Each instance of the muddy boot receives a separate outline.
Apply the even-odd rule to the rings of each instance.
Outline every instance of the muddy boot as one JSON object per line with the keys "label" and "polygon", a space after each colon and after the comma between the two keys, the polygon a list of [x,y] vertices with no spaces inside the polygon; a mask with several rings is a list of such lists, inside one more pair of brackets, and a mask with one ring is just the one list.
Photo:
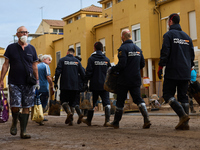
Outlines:
{"label": "muddy boot", "polygon": [[19,115],[20,125],[21,131],[20,135],[22,139],[27,139],[31,138],[31,136],[27,134],[26,133],[26,129],[29,117],[29,114],[21,114]]}
{"label": "muddy boot", "polygon": [[72,115],[72,116],[69,122],[69,126],[73,126],[73,119],[74,111],[74,107],[70,107]]}
{"label": "muddy boot", "polygon": [[192,99],[188,100],[191,102],[189,102],[191,113],[196,113],[196,111],[194,109],[193,103]]}
{"label": "muddy boot", "polygon": [[106,125],[108,127],[114,127],[116,129],[120,128],[119,127],[119,121],[121,120],[123,112],[123,108],[119,109],[121,108],[116,108],[114,119],[115,120],[111,123],[107,122]]}
{"label": "muddy boot", "polygon": [[108,122],[109,124],[110,118],[110,110],[111,106],[110,105],[106,105],[105,108],[105,122],[103,126],[106,127],[107,127],[106,123]]}
{"label": "muddy boot", "polygon": [[191,118],[185,113],[185,112],[181,104],[177,101],[175,101],[177,100],[173,97],[169,99],[169,104],[171,107],[176,113],[179,117],[179,122],[175,128],[175,129],[179,130],[177,129],[181,129],[181,126]]}
{"label": "muddy boot", "polygon": [[83,115],[81,110],[78,104],[77,106],[76,104],[75,109],[79,117],[77,121],[77,124],[80,124],[82,121]]}
{"label": "muddy boot", "polygon": [[[189,103],[181,103],[182,106],[186,114],[189,115]],[[187,121],[182,125],[180,129],[183,130],[189,130],[189,120]]]}
{"label": "muddy boot", "polygon": [[65,124],[69,124],[70,120],[72,119],[73,115],[70,110],[70,108],[67,102],[64,102],[62,105],[63,108],[67,114],[67,117],[65,121]]}
{"label": "muddy boot", "polygon": [[143,129],[147,129],[150,128],[151,124],[149,118],[148,112],[146,106],[146,104],[144,103],[140,103],[138,106],[141,113],[144,119],[144,122]]}
{"label": "muddy boot", "polygon": [[12,118],[13,116],[12,120],[12,124],[10,130],[11,135],[16,135],[17,133],[17,125],[19,114],[19,112],[16,113],[12,112]]}
{"label": "muddy boot", "polygon": [[88,125],[89,126],[91,126],[91,122],[93,117],[94,111],[95,110],[88,110],[87,117],[87,119],[82,119],[82,122]]}

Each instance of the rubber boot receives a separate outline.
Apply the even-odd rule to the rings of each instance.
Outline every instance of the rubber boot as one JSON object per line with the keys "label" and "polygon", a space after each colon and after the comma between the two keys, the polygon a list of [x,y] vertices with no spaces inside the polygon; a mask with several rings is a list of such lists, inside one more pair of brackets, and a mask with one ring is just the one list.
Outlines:
{"label": "rubber boot", "polygon": [[177,100],[173,97],[169,99],[169,104],[171,107],[176,113],[179,117],[179,122],[175,128],[175,129],[179,130],[177,129],[181,129],[181,126],[191,118],[185,113],[185,112],[181,104],[177,101],[175,101]]}
{"label": "rubber boot", "polygon": [[78,104],[77,106],[76,104],[75,109],[79,117],[77,121],[77,124],[80,124],[82,121],[83,115],[81,110]]}
{"label": "rubber boot", "polygon": [[105,108],[105,122],[103,126],[106,127],[107,127],[106,123],[108,122],[109,124],[110,118],[110,112],[111,106],[110,105],[106,105]]}
{"label": "rubber boot", "polygon": [[67,114],[67,117],[65,121],[65,124],[69,124],[70,120],[72,119],[73,115],[70,110],[70,107],[67,102],[64,102],[62,105],[63,108]]}
{"label": "rubber boot", "polygon": [[149,118],[148,112],[146,106],[146,104],[144,103],[140,103],[138,106],[141,113],[144,119],[144,122],[143,129],[147,129],[150,128],[151,124]]}
{"label": "rubber boot", "polygon": [[[182,106],[186,114],[189,115],[189,103],[181,103]],[[185,122],[180,129],[183,130],[189,130],[189,120]]]}
{"label": "rubber boot", "polygon": [[94,114],[94,110],[88,110],[87,117],[87,119],[82,119],[82,122],[88,125],[89,126],[91,126],[91,122]]}
{"label": "rubber boot", "polygon": [[73,119],[74,111],[74,107],[70,107],[72,115],[71,120],[70,118],[69,126],[73,126]]}
{"label": "rubber boot", "polygon": [[17,125],[19,114],[19,112],[16,113],[12,112],[12,124],[10,130],[11,135],[16,135],[17,133]]}
{"label": "rubber boot", "polygon": [[114,127],[116,129],[120,128],[119,127],[119,121],[121,120],[123,112],[123,108],[119,109],[121,108],[116,108],[114,119],[115,120],[111,123],[107,122],[106,125],[108,127]]}
{"label": "rubber boot", "polygon": [[196,113],[196,111],[194,109],[193,103],[192,99],[188,100],[191,102],[189,102],[191,113]]}
{"label": "rubber boot", "polygon": [[31,136],[27,134],[26,133],[26,129],[29,117],[29,114],[21,114],[19,115],[20,125],[21,131],[20,135],[22,139],[27,139],[31,138]]}

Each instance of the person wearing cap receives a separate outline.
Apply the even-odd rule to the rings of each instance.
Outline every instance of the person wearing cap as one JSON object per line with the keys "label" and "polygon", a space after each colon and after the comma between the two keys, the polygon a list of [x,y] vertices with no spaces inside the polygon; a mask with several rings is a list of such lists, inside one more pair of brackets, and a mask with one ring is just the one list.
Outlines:
{"label": "person wearing cap", "polygon": [[85,78],[86,80],[86,84],[90,79],[90,84],[89,88],[91,92],[92,90],[93,104],[93,108],[92,108],[88,110],[87,119],[82,119],[82,122],[88,124],[86,125],[91,126],[91,122],[93,117],[95,105],[97,101],[99,96],[101,97],[103,105],[104,108],[105,106],[105,121],[104,126],[106,126],[106,123],[109,122],[110,118],[110,110],[111,106],[110,105],[109,94],[110,93],[105,90],[104,89],[104,84],[106,76],[107,70],[110,66],[111,66],[110,61],[102,52],[103,48],[103,46],[101,42],[96,42],[94,45],[94,51],[89,58],[88,61],[86,69],[86,74]]}
{"label": "person wearing cap", "polygon": [[[170,103],[169,104],[174,111],[175,111],[179,118],[179,122],[175,128],[177,130],[189,130],[189,125],[188,123],[190,118],[189,115],[189,106],[187,93],[188,87],[188,82],[190,81],[191,77],[191,69],[193,65],[194,67],[194,57],[195,57],[193,45],[191,38],[183,31],[182,31],[181,27],[179,23],[180,22],[180,18],[178,14],[174,13],[169,16],[168,20],[169,30],[168,32],[164,34],[163,39],[163,43],[160,55],[159,68],[157,73],[160,80],[161,78],[162,80],[162,69],[165,65],[165,71],[163,87],[163,97],[166,103]],[[174,96],[176,92],[176,88],[177,90],[177,100]]]}
{"label": "person wearing cap", "polygon": [[125,100],[127,99],[127,95],[128,91],[129,91],[134,103],[139,107],[139,109],[143,116],[144,120],[143,128],[145,129],[150,128],[151,124],[149,118],[148,112],[144,101],[141,97],[140,91],[141,81],[141,76],[140,71],[145,65],[145,63],[143,55],[141,49],[135,45],[131,39],[131,34],[129,30],[125,29],[126,30],[122,30],[121,35],[122,44],[120,48],[118,50],[118,57],[119,61],[117,65],[112,67],[111,69],[111,73],[119,72],[119,75],[117,83],[117,95],[116,110],[114,118],[114,121],[111,123],[107,123],[108,126],[113,127],[116,129],[119,128],[119,123],[122,117],[124,105]]}

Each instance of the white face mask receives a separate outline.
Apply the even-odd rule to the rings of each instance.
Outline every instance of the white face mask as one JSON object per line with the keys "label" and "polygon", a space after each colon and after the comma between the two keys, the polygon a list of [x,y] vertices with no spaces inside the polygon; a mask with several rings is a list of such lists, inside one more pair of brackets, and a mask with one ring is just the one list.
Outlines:
{"label": "white face mask", "polygon": [[25,36],[21,36],[20,39],[20,41],[24,43],[27,43],[27,36],[23,35]]}

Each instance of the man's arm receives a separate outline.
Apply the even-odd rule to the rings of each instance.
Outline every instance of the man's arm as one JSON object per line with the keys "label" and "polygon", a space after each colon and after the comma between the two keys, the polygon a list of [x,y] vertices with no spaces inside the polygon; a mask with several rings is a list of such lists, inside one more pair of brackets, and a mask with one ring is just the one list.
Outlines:
{"label": "man's arm", "polygon": [[118,57],[119,61],[117,65],[112,67],[111,71],[112,69],[112,72],[119,71],[123,70],[125,68],[127,61],[127,54],[126,56],[125,50],[123,50],[119,49],[118,52]]}
{"label": "man's arm", "polygon": [[163,37],[163,43],[160,55],[160,59],[159,66],[166,66],[167,63],[169,58],[170,52],[171,47],[170,38],[169,36],[165,34]]}
{"label": "man's arm", "polygon": [[50,86],[50,92],[52,96],[54,94],[53,89],[53,84],[51,76],[50,75],[45,77],[47,77],[47,80]]}
{"label": "man's arm", "polygon": [[33,73],[36,79],[39,80],[38,73],[37,62],[33,62],[32,66],[33,70]]}
{"label": "man's arm", "polygon": [[94,64],[94,63],[90,57],[88,60],[88,61],[86,69],[85,78],[86,81],[90,80],[90,79],[93,75],[94,66],[93,68]]}
{"label": "man's arm", "polygon": [[1,74],[0,83],[0,87],[3,88],[4,88],[4,84],[3,80],[8,70],[9,66],[9,59],[7,58],[5,58],[5,61],[2,67]]}

